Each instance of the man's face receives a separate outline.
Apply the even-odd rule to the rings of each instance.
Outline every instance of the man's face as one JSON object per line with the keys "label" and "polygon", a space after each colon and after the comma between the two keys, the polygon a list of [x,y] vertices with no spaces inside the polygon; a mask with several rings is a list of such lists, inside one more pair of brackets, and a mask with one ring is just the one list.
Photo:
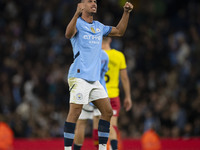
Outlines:
{"label": "man's face", "polygon": [[96,13],[97,11],[97,1],[95,0],[83,0],[84,5],[85,3],[85,7],[84,11],[88,12],[89,13]]}

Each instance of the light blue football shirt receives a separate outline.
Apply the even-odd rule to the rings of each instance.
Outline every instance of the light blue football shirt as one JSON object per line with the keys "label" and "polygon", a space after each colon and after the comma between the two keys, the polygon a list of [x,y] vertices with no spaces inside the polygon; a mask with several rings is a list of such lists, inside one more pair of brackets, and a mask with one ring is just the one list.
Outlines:
{"label": "light blue football shirt", "polygon": [[109,58],[107,54],[104,50],[102,50],[101,61],[101,67],[100,78],[100,82],[103,86],[107,93],[106,85],[105,78],[106,77],[104,77],[106,72],[108,71],[108,66]]}
{"label": "light blue football shirt", "polygon": [[71,65],[69,70],[68,77],[69,78],[73,77],[80,78],[84,79],[88,81],[96,81],[100,79],[101,59],[101,54],[102,40],[103,36],[107,36],[111,31],[112,27],[103,25],[103,24],[97,21],[93,21],[92,23],[88,23],[85,21],[80,17],[77,20],[76,26],[77,32],[75,36],[70,39],[72,45],[74,57],[74,61]]}

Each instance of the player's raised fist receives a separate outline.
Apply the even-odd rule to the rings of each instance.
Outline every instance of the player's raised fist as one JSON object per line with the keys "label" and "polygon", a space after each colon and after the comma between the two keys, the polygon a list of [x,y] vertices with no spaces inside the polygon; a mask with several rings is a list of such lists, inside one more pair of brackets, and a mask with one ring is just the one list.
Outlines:
{"label": "player's raised fist", "polygon": [[126,2],[124,6],[124,11],[129,12],[131,12],[132,11],[134,6],[129,2]]}
{"label": "player's raised fist", "polygon": [[83,11],[85,7],[84,3],[78,3],[76,13],[78,13],[80,15]]}

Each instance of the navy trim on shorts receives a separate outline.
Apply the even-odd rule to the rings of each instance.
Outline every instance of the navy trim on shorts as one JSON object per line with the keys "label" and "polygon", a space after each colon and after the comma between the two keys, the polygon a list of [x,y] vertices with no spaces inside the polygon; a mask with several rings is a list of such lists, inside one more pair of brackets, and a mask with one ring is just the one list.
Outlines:
{"label": "navy trim on shorts", "polygon": [[87,112],[93,112],[93,110],[89,111],[91,110],[87,110],[83,108],[81,109]]}
{"label": "navy trim on shorts", "polygon": [[73,89],[75,85],[74,83],[73,85],[69,90],[70,93],[72,89]]}

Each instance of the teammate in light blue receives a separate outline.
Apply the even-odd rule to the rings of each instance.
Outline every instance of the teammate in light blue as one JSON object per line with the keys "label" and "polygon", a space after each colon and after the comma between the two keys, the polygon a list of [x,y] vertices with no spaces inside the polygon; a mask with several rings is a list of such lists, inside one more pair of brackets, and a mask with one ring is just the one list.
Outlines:
{"label": "teammate in light blue", "polygon": [[75,126],[81,112],[83,104],[87,104],[91,102],[100,110],[101,114],[101,118],[99,122],[98,128],[99,144],[99,150],[106,150],[106,145],[108,138],[109,134],[110,120],[113,112],[110,103],[108,99],[108,95],[99,81],[100,77],[101,53],[102,36],[122,36],[124,33],[127,27],[129,15],[133,8],[132,4],[128,2],[125,3],[123,16],[117,26],[115,27],[106,26],[99,22],[93,20],[93,16],[97,11],[97,4],[96,0],[82,0],[78,5],[75,14],[70,22],[67,27],[65,34],[66,38],[70,39],[73,49],[74,57],[74,61],[70,68],[68,76],[68,82],[70,89],[70,109],[65,123],[64,132],[64,138],[65,150],[71,150],[72,144],[73,143]]}
{"label": "teammate in light blue", "polygon": [[101,56],[101,69],[100,78],[100,82],[106,91],[107,92],[106,86],[105,77],[104,77],[106,72],[108,71],[108,66],[109,58],[107,54],[103,49],[101,52],[102,53]]}

